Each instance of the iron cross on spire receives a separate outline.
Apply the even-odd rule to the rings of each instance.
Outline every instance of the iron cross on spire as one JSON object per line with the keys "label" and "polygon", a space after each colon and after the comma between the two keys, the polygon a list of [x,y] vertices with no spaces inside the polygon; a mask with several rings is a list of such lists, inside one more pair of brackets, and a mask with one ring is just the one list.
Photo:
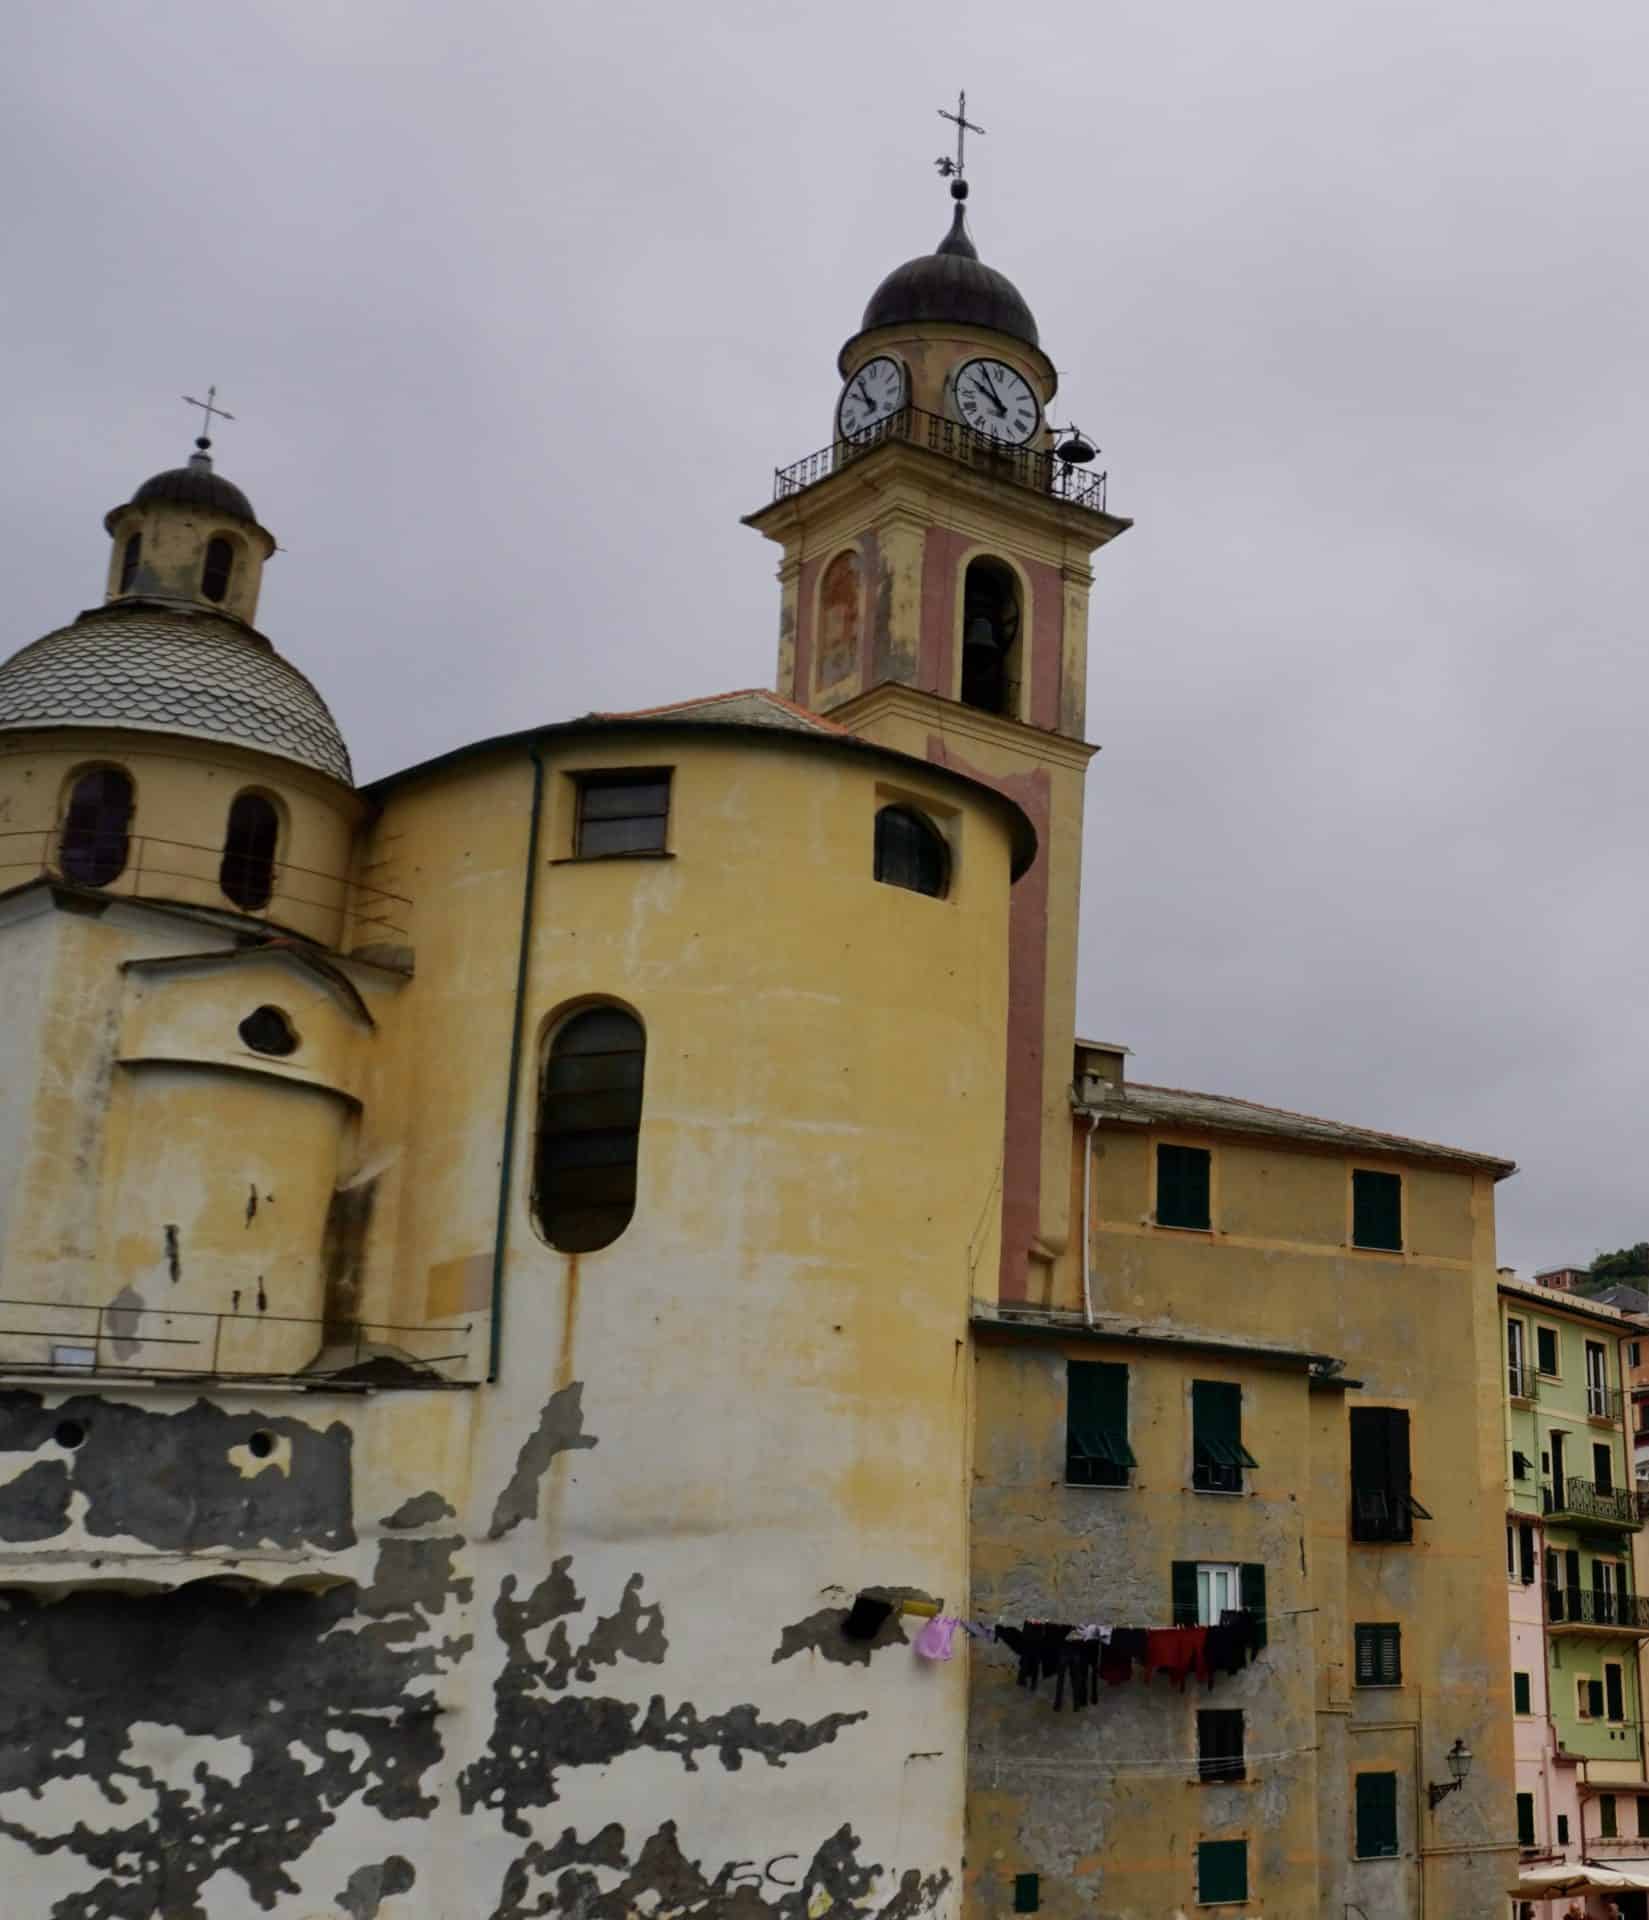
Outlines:
{"label": "iron cross on spire", "polygon": [[225,410],[217,408],[215,404],[216,389],[214,384],[208,387],[208,399],[204,403],[189,396],[181,396],[186,404],[202,409],[203,415],[202,439],[207,439],[210,435],[213,415],[231,421],[236,417]]}
{"label": "iron cross on spire", "polygon": [[963,90],[959,94],[957,111],[953,114],[944,109],[937,110],[940,116],[954,123],[957,128],[957,151],[954,161],[947,155],[941,157],[935,162],[941,176],[963,178],[964,172],[965,133],[970,130],[982,136],[986,130],[966,118],[966,96]]}

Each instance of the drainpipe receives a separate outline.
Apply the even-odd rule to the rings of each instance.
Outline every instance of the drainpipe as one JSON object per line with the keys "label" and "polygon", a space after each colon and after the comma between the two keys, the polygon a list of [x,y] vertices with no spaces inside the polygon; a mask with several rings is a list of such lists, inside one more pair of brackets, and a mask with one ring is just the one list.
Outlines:
{"label": "drainpipe", "polygon": [[500,1373],[502,1330],[502,1298],[512,1186],[529,949],[536,887],[538,847],[545,762],[536,746],[530,750],[533,778],[517,961],[491,1285],[488,1384],[496,1382]]}
{"label": "drainpipe", "polygon": [[1082,1269],[1083,1303],[1086,1324],[1091,1330],[1094,1320],[1091,1287],[1091,1254],[1090,1223],[1094,1132],[1097,1127],[1098,1114],[1088,1111],[1088,1131],[1084,1151],[1084,1166],[1082,1232]]}

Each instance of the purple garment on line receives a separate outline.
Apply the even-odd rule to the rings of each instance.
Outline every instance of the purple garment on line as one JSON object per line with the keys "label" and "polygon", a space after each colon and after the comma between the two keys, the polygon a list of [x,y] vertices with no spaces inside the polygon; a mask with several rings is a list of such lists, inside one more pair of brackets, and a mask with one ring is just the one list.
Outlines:
{"label": "purple garment on line", "polygon": [[916,1652],[931,1660],[948,1661],[953,1657],[953,1638],[960,1621],[955,1617],[937,1616],[928,1621],[918,1634],[914,1643]]}

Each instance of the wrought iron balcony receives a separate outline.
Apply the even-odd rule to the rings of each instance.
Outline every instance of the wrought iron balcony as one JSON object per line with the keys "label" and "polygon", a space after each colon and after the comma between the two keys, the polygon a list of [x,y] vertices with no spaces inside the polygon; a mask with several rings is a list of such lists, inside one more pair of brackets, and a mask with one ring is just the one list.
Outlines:
{"label": "wrought iron balcony", "polygon": [[1629,1636],[1649,1635],[1649,1598],[1576,1587],[1549,1585],[1546,1590],[1548,1623],[1555,1630]]}
{"label": "wrought iron balcony", "polygon": [[774,497],[777,501],[799,494],[882,446],[895,442],[919,447],[997,479],[1097,512],[1106,512],[1107,474],[1059,460],[1051,453],[1034,448],[1008,446],[957,421],[909,406],[849,437],[843,437],[787,467],[775,470]]}
{"label": "wrought iron balcony", "polygon": [[1512,1361],[1508,1363],[1508,1390],[1510,1397],[1531,1400],[1538,1398],[1538,1375],[1535,1369],[1527,1364]]}
{"label": "wrought iron balcony", "polygon": [[1571,1477],[1559,1483],[1542,1483],[1542,1512],[1556,1520],[1569,1519],[1635,1531],[1643,1525],[1647,1504],[1644,1496],[1631,1489],[1615,1487],[1601,1488],[1592,1481]]}
{"label": "wrought iron balcony", "polygon": [[1623,1414],[1624,1397],[1622,1389],[1589,1382],[1586,1387],[1586,1409],[1588,1419],[1595,1422],[1619,1423]]}

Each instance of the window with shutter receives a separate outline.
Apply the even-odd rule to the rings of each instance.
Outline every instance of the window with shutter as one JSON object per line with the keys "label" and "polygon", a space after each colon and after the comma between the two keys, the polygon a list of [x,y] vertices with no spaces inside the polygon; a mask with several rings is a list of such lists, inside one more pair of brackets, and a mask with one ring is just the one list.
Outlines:
{"label": "window with shutter", "polygon": [[1242,1710],[1199,1710],[1197,1717],[1199,1777],[1202,1781],[1236,1780],[1245,1777],[1244,1743],[1244,1718]]}
{"label": "window with shutter", "polygon": [[1532,1848],[1535,1844],[1535,1823],[1534,1794],[1520,1791],[1516,1796],[1517,1837],[1521,1848]]}
{"label": "window with shutter", "polygon": [[1399,1623],[1361,1623],[1355,1627],[1355,1684],[1360,1687],[1393,1687],[1401,1684],[1401,1628]]}
{"label": "window with shutter", "polygon": [[1356,1854],[1358,1858],[1389,1857],[1398,1853],[1397,1803],[1396,1796],[1397,1775],[1393,1772],[1361,1773],[1356,1775]]}
{"label": "window with shutter", "polygon": [[1403,1408],[1363,1407],[1350,1410],[1352,1538],[1359,1541],[1404,1542],[1412,1539],[1414,1518],[1432,1518],[1413,1496],[1411,1487],[1409,1413]]}
{"label": "window with shutter", "polygon": [[1114,1487],[1127,1486],[1136,1461],[1128,1442],[1128,1368],[1118,1363],[1067,1362],[1066,1481],[1071,1484]]}
{"label": "window with shutter", "polygon": [[1353,1245],[1372,1250],[1395,1251],[1402,1249],[1402,1180],[1399,1174],[1355,1168],[1352,1175],[1353,1195]]}
{"label": "window with shutter", "polygon": [[1526,1672],[1513,1672],[1514,1713],[1518,1715],[1528,1715],[1532,1712],[1531,1699],[1531,1675]]}
{"label": "window with shutter", "polygon": [[1604,1688],[1606,1717],[1609,1721],[1618,1723],[1623,1721],[1625,1717],[1623,1678],[1623,1668],[1619,1663],[1607,1662],[1604,1667]]}
{"label": "window with shutter", "polygon": [[1236,1903],[1246,1901],[1248,1896],[1247,1840],[1203,1841],[1197,1846],[1197,1901],[1201,1904]]}
{"label": "window with shutter", "polygon": [[1537,1353],[1537,1372],[1548,1377],[1557,1377],[1559,1373],[1559,1343],[1556,1329],[1540,1325],[1536,1331]]}
{"label": "window with shutter", "polygon": [[1268,1641],[1268,1624],[1266,1590],[1266,1569],[1263,1563],[1244,1563],[1240,1570],[1240,1593],[1242,1609],[1251,1615],[1254,1627],[1253,1643],[1256,1650],[1264,1650]]}
{"label": "window with shutter", "polygon": [[1211,1153],[1205,1149],[1159,1143],[1156,1153],[1157,1188],[1155,1218],[1159,1226],[1207,1230],[1211,1227]]}
{"label": "window with shutter", "polygon": [[1613,1839],[1618,1837],[1616,1796],[1607,1794],[1599,1796],[1599,1825],[1600,1837]]}
{"label": "window with shutter", "polygon": [[1243,1470],[1259,1465],[1241,1441],[1241,1388],[1237,1383],[1192,1381],[1193,1489],[1208,1492],[1237,1493],[1243,1492]]}
{"label": "window with shutter", "polygon": [[1520,1580],[1522,1585],[1533,1585],[1536,1579],[1536,1551],[1535,1532],[1532,1523],[1522,1521],[1518,1528],[1519,1542]]}
{"label": "window with shutter", "polygon": [[1512,1476],[1515,1481],[1522,1481],[1528,1478],[1529,1463],[1528,1457],[1520,1451],[1513,1451],[1512,1458]]}

